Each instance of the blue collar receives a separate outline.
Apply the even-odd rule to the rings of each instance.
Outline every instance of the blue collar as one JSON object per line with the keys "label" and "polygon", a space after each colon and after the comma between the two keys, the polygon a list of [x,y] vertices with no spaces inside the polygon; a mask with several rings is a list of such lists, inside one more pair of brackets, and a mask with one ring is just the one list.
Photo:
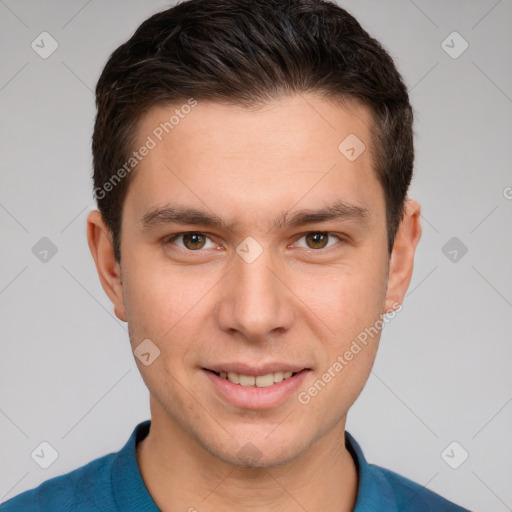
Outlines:
{"label": "blue collar", "polygon": [[392,486],[378,467],[373,465],[368,464],[359,445],[356,441],[349,433],[345,431],[345,444],[347,449],[354,459],[358,475],[358,488],[356,504],[353,512],[373,512],[377,510],[382,511],[391,512],[398,510]]}
{"label": "blue collar", "polygon": [[118,454],[113,463],[111,476],[114,498],[119,510],[136,510],[142,512],[160,512],[144,483],[137,461],[136,454],[136,445],[146,437],[149,431],[151,420],[146,420],[136,426],[128,441]]}

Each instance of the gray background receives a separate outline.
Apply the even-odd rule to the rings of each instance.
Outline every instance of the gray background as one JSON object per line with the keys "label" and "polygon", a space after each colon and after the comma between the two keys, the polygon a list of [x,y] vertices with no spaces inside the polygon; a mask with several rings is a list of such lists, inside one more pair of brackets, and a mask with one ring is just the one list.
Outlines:
{"label": "gray background", "polygon": [[[416,114],[416,173],[410,195],[423,205],[423,237],[418,248],[412,282],[401,313],[385,328],[373,374],[349,417],[347,428],[360,442],[369,461],[386,466],[471,509],[486,512],[512,510],[512,347],[509,339],[512,325],[511,219],[512,63],[512,0],[450,1],[374,0],[340,2],[392,53],[409,87]],[[95,112],[93,90],[106,59],[146,17],[164,8],[168,1],[26,1],[0,0],[0,69],[1,155],[0,222],[2,237],[0,281],[0,501],[122,447],[137,423],[149,417],[148,394],[130,352],[126,326],[117,320],[100,284],[86,243],[85,224],[87,212],[96,207],[92,201],[90,140]],[[60,454],[56,461],[45,471],[30,456],[43,440],[49,442]],[[45,30],[58,42],[58,49],[45,60],[30,47]],[[43,236],[49,238],[58,250],[45,256],[32,249]],[[454,440],[470,455],[456,470],[449,467],[461,463],[461,447],[441,453]],[[470,46],[457,59],[449,55],[462,49],[463,40],[449,35],[456,30]],[[442,249],[453,236],[455,245]]]}

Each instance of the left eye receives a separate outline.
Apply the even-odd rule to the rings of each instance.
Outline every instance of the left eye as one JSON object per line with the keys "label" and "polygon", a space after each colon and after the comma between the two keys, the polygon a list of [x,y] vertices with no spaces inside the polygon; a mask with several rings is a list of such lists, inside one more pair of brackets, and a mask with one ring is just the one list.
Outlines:
{"label": "left eye", "polygon": [[330,246],[327,245],[328,241],[328,237],[334,237],[340,240],[342,239],[338,236],[327,232],[309,232],[298,240],[306,239],[306,244],[305,248],[310,249],[323,249]]}

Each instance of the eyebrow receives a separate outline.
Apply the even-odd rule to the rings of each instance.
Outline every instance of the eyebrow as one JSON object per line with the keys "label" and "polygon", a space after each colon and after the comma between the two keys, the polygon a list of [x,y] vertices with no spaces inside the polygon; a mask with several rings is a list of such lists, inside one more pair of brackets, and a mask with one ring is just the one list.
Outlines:
{"label": "eyebrow", "polygon": [[[229,231],[234,231],[235,225],[226,222],[216,215],[205,210],[176,204],[167,204],[167,205],[150,209],[141,218],[142,230],[171,224],[205,226],[223,229]],[[286,227],[298,227],[310,224],[334,220],[364,222],[368,219],[370,213],[367,209],[357,205],[347,203],[341,199],[332,204],[320,209],[306,209],[295,212],[291,216],[287,210],[278,218],[274,220],[271,226],[271,232]]]}

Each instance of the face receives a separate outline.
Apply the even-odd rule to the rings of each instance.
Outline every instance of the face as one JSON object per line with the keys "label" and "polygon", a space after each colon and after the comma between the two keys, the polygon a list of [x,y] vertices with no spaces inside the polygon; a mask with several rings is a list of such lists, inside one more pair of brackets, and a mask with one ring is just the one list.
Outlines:
{"label": "face", "polygon": [[[402,298],[408,283],[407,277],[388,282],[388,261],[384,194],[372,168],[369,110],[356,104],[342,106],[326,99],[303,95],[279,99],[258,110],[200,102],[159,140],[154,130],[167,120],[177,106],[153,108],[141,121],[138,133],[141,147],[150,137],[157,143],[139,163],[124,203],[121,239],[121,267],[100,262],[112,260],[109,242],[91,242],[103,285],[113,301],[118,318],[128,322],[132,350],[143,346],[147,365],[135,359],[151,395],[152,422],[226,462],[262,466],[282,464],[305,452],[330,433],[343,430],[347,412],[366,383],[375,357],[380,333],[364,336]],[[355,160],[362,146],[341,144],[352,133],[367,147]]]}

